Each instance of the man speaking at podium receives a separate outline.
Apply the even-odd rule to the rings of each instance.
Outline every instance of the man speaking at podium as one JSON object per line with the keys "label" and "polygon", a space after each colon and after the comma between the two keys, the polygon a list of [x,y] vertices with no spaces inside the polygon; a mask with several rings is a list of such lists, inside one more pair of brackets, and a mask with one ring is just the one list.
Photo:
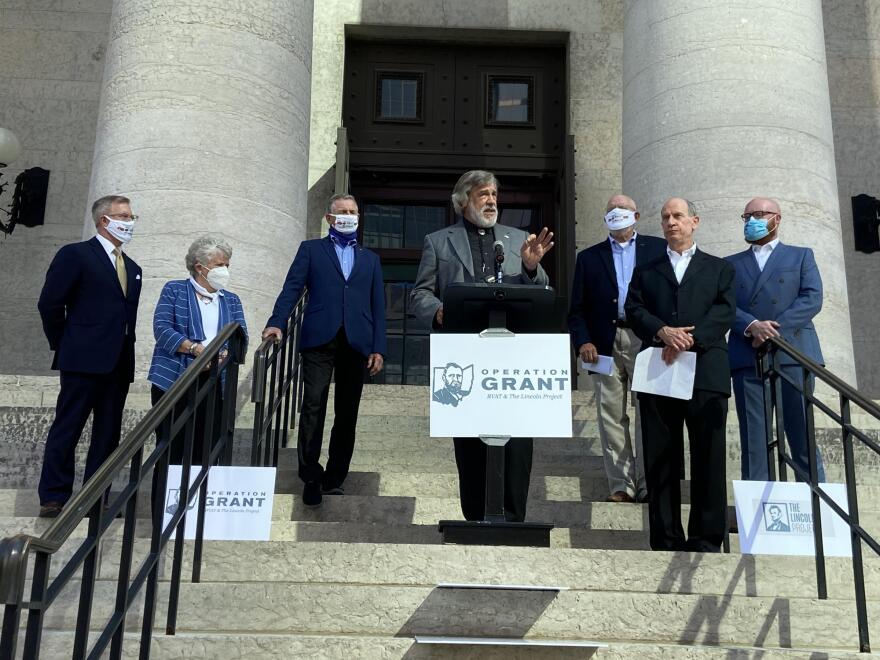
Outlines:
{"label": "man speaking at podium", "polygon": [[[418,319],[433,331],[443,331],[443,298],[447,285],[455,283],[493,282],[495,278],[495,250],[503,249],[503,283],[547,285],[550,281],[540,265],[541,258],[553,247],[553,234],[545,228],[537,235],[498,225],[498,181],[490,171],[474,170],[464,173],[455,185],[452,195],[453,209],[464,218],[456,224],[425,236],[422,257],[410,301],[413,310]],[[482,520],[484,516],[486,457],[486,445],[476,438],[453,438],[458,472],[461,505],[465,520]],[[506,446],[505,466],[504,504],[506,519],[520,523],[525,517],[532,458],[532,438],[512,438]]]}

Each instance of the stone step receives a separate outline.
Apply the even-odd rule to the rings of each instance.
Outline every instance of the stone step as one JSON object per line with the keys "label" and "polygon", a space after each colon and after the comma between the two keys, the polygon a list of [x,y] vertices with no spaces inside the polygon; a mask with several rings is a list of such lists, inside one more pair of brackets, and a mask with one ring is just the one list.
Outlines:
{"label": "stone step", "polygon": [[[346,496],[325,496],[321,507],[306,507],[299,494],[276,494],[273,503],[272,522],[354,523],[387,526],[434,526],[441,520],[460,520],[462,515],[458,498]],[[528,502],[526,521],[550,523],[558,527],[579,530],[625,531],[648,534],[648,509],[646,504],[624,504],[601,502],[560,502],[535,499]],[[34,498],[25,498],[0,506],[0,510],[7,519],[34,518],[38,515],[39,505]],[[863,511],[859,519],[864,529],[876,536],[880,525],[880,511]],[[146,499],[139,501],[139,516],[146,524],[149,517],[149,505]],[[685,523],[691,507],[685,504],[682,508],[682,518]]]}
{"label": "stone step", "polygon": [[[607,647],[594,652],[575,648],[522,648],[507,646],[430,646],[416,644],[413,638],[400,636],[259,634],[233,633],[196,633],[180,632],[172,636],[154,633],[151,639],[151,658],[174,660],[184,657],[194,660],[217,660],[313,658],[324,660],[349,660],[356,658],[391,660],[576,660],[646,660],[801,660],[806,657],[828,660],[864,660],[865,654],[821,648],[773,649],[727,645],[686,647],[679,644],[642,643],[609,641]],[[61,631],[45,631],[42,638],[43,657],[66,657],[73,643],[73,634]],[[138,656],[140,637],[134,633],[127,633],[123,647],[123,658],[134,658]]]}
{"label": "stone step", "polygon": [[[345,490],[348,495],[365,495],[382,496],[456,498],[459,494],[457,475],[454,470],[448,473],[408,473],[350,472],[345,482]],[[609,495],[607,481],[603,476],[592,478],[573,476],[540,475],[533,471],[530,486],[529,501],[541,500],[567,502],[602,502]],[[880,511],[880,485],[861,484],[858,488],[860,511]],[[276,480],[276,492],[300,494],[304,485],[294,470],[278,470]],[[682,501],[688,504],[690,487],[687,480],[681,482]],[[734,504],[732,488],[728,482],[728,503]]]}
{"label": "stone step", "polygon": [[[789,648],[818,647],[845,650],[856,649],[855,605],[850,601],[750,596],[570,590],[558,592],[436,588],[431,586],[320,584],[285,582],[239,583],[210,583],[182,584],[177,629],[181,632],[334,635],[360,635],[410,637],[418,635],[513,637],[529,636],[534,639],[579,639],[618,640],[622,632],[628,641],[712,645],[722,644]],[[45,628],[71,630],[75,619],[77,585],[73,582],[45,616]],[[92,623],[107,619],[116,585],[108,580],[96,583]],[[168,585],[159,584],[156,629],[162,628]],[[133,611],[129,625],[138,623]],[[878,601],[870,601],[872,615]]]}
{"label": "stone step", "polygon": [[[204,542],[201,583],[308,583],[316,585],[433,586],[440,583],[483,584],[552,585],[572,590],[656,594],[680,594],[807,599],[816,598],[815,563],[811,557],[742,556],[735,554],[704,554],[573,548],[566,549],[412,544],[320,542],[304,541],[258,542]],[[843,602],[855,599],[851,563],[843,558],[827,558],[826,563],[829,599]],[[122,534],[115,533],[103,543],[100,579],[114,580],[118,566]],[[880,559],[872,558],[865,562],[867,600],[880,604]],[[73,553],[74,547],[64,547],[53,557],[52,568],[56,574]],[[146,557],[150,547],[148,539],[134,541],[135,566]],[[183,575],[191,575],[193,542],[186,542],[183,553]],[[160,580],[170,580],[171,571],[169,547],[160,571]]]}
{"label": "stone step", "polygon": [[[352,522],[316,522],[275,520],[270,533],[270,541],[322,542],[354,544],[366,543],[397,544],[442,544],[442,537],[435,522],[430,524],[388,524]],[[632,550],[649,550],[647,535],[642,531],[608,530],[556,527],[550,533],[551,547],[556,549],[577,548]],[[22,532],[37,536],[48,528],[49,521],[37,518],[20,517],[16,518],[0,518],[0,538]],[[138,525],[136,533],[139,538],[149,538],[150,525],[144,518]],[[76,530],[71,538],[84,538],[87,533],[87,523],[83,523]],[[738,542],[736,536],[731,536],[731,552],[738,552]],[[121,538],[121,522],[117,531],[111,533]]]}
{"label": "stone step", "polygon": [[[447,451],[438,450],[427,452],[391,452],[362,450],[356,446],[350,467],[353,472],[376,472],[385,475],[396,473],[456,474],[454,455],[451,449]],[[602,459],[597,456],[586,456],[578,457],[545,455],[536,444],[533,460],[532,477],[553,476],[575,477],[602,481],[606,479]],[[856,482],[861,485],[876,485],[880,476],[880,465],[856,465]],[[296,465],[296,448],[286,448],[279,451],[279,470],[294,470]],[[826,464],[826,481],[837,483],[844,483],[844,471],[842,465]],[[740,460],[727,459],[727,480],[739,479],[741,474]],[[687,474],[688,455],[685,451],[685,465]]]}

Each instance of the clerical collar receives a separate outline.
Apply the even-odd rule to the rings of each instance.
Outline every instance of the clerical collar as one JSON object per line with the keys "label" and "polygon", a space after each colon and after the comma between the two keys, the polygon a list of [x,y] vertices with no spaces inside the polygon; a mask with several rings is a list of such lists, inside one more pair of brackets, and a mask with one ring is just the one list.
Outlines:
{"label": "clerical collar", "polygon": [[495,224],[491,227],[485,228],[479,227],[465,218],[464,222],[466,229],[469,233],[474,234],[481,236],[489,235],[494,238],[494,230]]}

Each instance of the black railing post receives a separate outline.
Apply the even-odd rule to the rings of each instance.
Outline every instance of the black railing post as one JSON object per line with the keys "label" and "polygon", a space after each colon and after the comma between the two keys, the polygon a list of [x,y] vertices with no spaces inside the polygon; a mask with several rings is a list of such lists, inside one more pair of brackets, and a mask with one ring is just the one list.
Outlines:
{"label": "black railing post", "polygon": [[[757,365],[758,375],[761,380],[762,384],[764,411],[764,425],[766,448],[766,458],[768,466],[768,478],[771,482],[776,480],[776,458],[774,454],[775,444],[773,440],[774,436],[772,419],[773,408],[773,400],[774,396],[769,364],[771,359],[771,352],[776,348],[770,343],[768,351],[759,351],[757,355]],[[740,425],[748,422],[746,420],[739,420]]]}
{"label": "black railing post", "polygon": [[839,396],[840,400],[843,453],[848,510],[851,525],[850,532],[858,631],[860,652],[870,653],[870,646],[863,560],[861,539],[856,529],[860,524],[852,433],[849,428],[851,423],[850,401],[841,392]]}
{"label": "black railing post", "polygon": [[189,391],[187,398],[187,415],[184,433],[184,442],[179,491],[179,505],[177,513],[181,514],[175,527],[175,539],[174,544],[167,616],[166,623],[166,635],[175,635],[178,608],[184,544],[184,533],[186,522],[189,502],[190,478],[192,464],[192,450],[194,442],[195,428],[195,417],[198,406],[198,394],[200,387],[198,380]]}
{"label": "black railing post", "polygon": [[776,346],[773,346],[772,355],[772,365],[771,376],[773,385],[772,390],[772,402],[775,415],[775,436],[773,440],[773,444],[777,452],[779,471],[779,481],[787,482],[787,465],[784,459],[785,449],[785,441],[783,407],[783,377],[781,371],[780,356]]}
{"label": "black railing post", "polygon": [[31,593],[23,652],[23,657],[36,660],[39,656],[46,606],[46,600],[51,560],[51,555],[37,550],[33,572]]}
{"label": "black railing post", "polygon": [[811,504],[817,580],[817,593],[819,599],[827,599],[827,585],[824,546],[822,530],[820,499],[818,492],[819,485],[817,470],[814,413],[810,383],[811,383],[810,374],[806,368],[802,368],[801,389],[802,399],[804,403],[803,413],[805,418],[809,473],[808,477],[811,490]]}
{"label": "black railing post", "polygon": [[128,590],[131,574],[132,557],[134,549],[134,539],[137,515],[138,487],[141,477],[143,450],[142,446],[131,459],[128,484],[134,488],[133,496],[127,500],[122,541],[120,552],[120,561],[114,615],[120,617],[120,622],[113,634],[110,653],[110,657],[114,659],[122,658],[125,624],[124,619],[127,608]]}
{"label": "black railing post", "polygon": [[87,538],[95,543],[84,559],[82,571],[79,603],[72,657],[76,659],[84,658],[87,650],[93,601],[99,561],[101,524],[104,514],[104,497],[95,500],[89,515]]}
{"label": "black railing post", "polygon": [[[215,438],[224,445],[220,448],[225,457],[226,447],[229,443],[228,429],[225,424],[226,420],[226,412],[217,375],[213,373],[209,381],[210,392],[204,399],[205,405],[205,419],[201,438],[197,439],[202,445],[202,461],[199,467],[199,477],[201,481],[199,489],[195,539],[193,551],[192,582],[196,583],[200,582],[200,574],[203,546],[205,515],[208,485],[208,480],[207,476],[212,462],[213,447]],[[221,397],[221,420],[215,420],[216,397]],[[215,432],[215,422],[221,423],[219,437]]]}
{"label": "black railing post", "polygon": [[266,380],[266,352],[259,348],[255,354],[252,378],[252,401],[254,405],[254,422],[253,429],[250,466],[257,466],[261,464],[259,459],[263,438],[263,422],[265,414]]}

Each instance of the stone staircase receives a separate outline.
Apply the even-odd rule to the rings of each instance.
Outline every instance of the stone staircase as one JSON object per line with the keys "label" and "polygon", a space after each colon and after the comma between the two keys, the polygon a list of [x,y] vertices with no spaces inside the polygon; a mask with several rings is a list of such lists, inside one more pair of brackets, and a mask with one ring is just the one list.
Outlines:
{"label": "stone staircase", "polygon": [[[352,469],[344,496],[327,496],[318,510],[302,507],[294,447],[281,451],[270,543],[206,542],[201,584],[183,583],[176,636],[163,635],[170,561],[164,567],[151,657],[158,658],[682,658],[859,658],[850,560],[828,559],[828,600],[817,600],[814,560],[802,557],[739,556],[736,534],[731,536],[731,555],[648,552],[646,505],[608,504],[591,394],[574,392],[575,439],[536,439],[528,519],[555,524],[549,549],[441,545],[436,521],[460,518],[451,440],[428,438],[428,396],[425,388],[369,385],[365,390]],[[0,536],[23,531],[38,535],[50,522],[38,519],[35,491],[45,434],[53,415],[55,379],[2,379],[0,388]],[[47,615],[42,658],[69,658],[78,589],[74,582]],[[880,536],[880,461],[859,451],[858,481],[863,524],[870,533]],[[119,521],[104,544],[93,621],[104,622],[111,602],[122,527]],[[413,641],[427,636],[521,638],[551,646],[427,645]],[[870,621],[875,637],[880,633],[880,559],[865,555]],[[817,418],[829,479],[839,479],[842,467],[834,430]],[[237,424],[238,463],[248,454],[253,408],[245,407]],[[124,423],[130,429],[149,407],[147,392],[133,391]],[[728,478],[739,478],[736,418],[731,415],[728,436]],[[135,550],[137,558],[147,553],[149,528],[144,497]],[[450,588],[447,583],[474,585],[521,585],[557,587],[561,590]],[[126,658],[138,655],[135,617],[127,628]],[[587,640],[607,645],[597,650],[573,645]],[[68,558],[73,550],[64,547],[57,560]],[[855,424],[878,430],[856,416]],[[186,552],[184,575],[192,557]]]}

